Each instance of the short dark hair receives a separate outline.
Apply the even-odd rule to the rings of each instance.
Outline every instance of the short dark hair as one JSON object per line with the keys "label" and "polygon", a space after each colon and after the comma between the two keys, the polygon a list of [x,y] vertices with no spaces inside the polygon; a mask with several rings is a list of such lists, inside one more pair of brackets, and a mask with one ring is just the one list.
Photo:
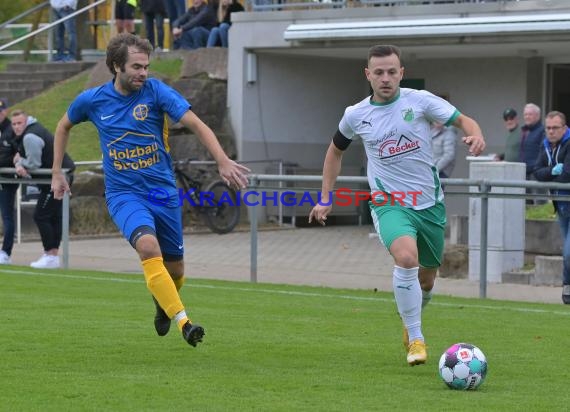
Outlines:
{"label": "short dark hair", "polygon": [[106,53],[106,64],[113,75],[116,75],[116,71],[114,67],[115,64],[119,66],[122,72],[128,59],[128,48],[132,47],[141,52],[146,53],[149,57],[153,49],[152,46],[148,40],[129,33],[122,33],[112,38],[109,42]]}
{"label": "short dark hair", "polygon": [[399,59],[401,65],[401,53],[400,49],[396,46],[392,45],[375,45],[370,48],[368,52],[368,62],[373,57],[384,57],[389,56],[395,54]]}
{"label": "short dark hair", "polygon": [[559,117],[562,121],[563,124],[566,125],[566,118],[565,114],[559,111],[551,111],[544,117],[550,119],[555,117]]}

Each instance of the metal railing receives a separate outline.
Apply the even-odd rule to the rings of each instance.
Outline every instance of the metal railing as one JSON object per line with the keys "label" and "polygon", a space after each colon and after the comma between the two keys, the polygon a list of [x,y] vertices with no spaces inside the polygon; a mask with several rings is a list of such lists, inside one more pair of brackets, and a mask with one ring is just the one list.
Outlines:
{"label": "metal railing", "polygon": [[[0,168],[0,184],[16,184],[20,185],[19,191],[22,184],[37,184],[51,185],[51,178],[52,170],[46,168],[30,171],[31,178],[9,177],[4,177],[1,175],[11,175],[16,176],[16,168]],[[61,244],[63,269],[69,269],[69,214],[69,194],[65,193],[63,198],[62,215],[62,235]],[[21,228],[21,211],[20,196],[17,196],[17,216],[18,244]],[[67,176],[68,170],[63,168],[63,173]]]}
{"label": "metal railing", "polygon": [[[442,184],[448,187],[467,187],[471,190],[462,190],[446,191],[445,196],[454,196],[458,195],[481,198],[480,244],[479,291],[480,298],[487,298],[487,262],[488,240],[488,202],[490,198],[539,199],[561,200],[570,201],[570,195],[535,194],[517,193],[501,193],[493,192],[493,188],[518,188],[566,190],[570,192],[570,183],[565,184],[527,181],[491,180],[471,179],[441,179]],[[260,182],[322,182],[322,176],[301,175],[287,176],[258,174],[260,175],[251,175],[248,189],[266,190],[272,188],[267,186],[260,186]],[[258,223],[256,206],[252,206],[248,209],[250,221],[250,282],[257,282],[258,234]],[[338,176],[336,183],[350,183],[357,184],[368,183],[367,177],[361,176]],[[302,188],[288,188],[287,191],[296,192],[302,192]]]}
{"label": "metal railing", "polygon": [[9,25],[32,14],[37,11],[49,6],[50,2],[49,1],[45,1],[44,3],[39,4],[8,20],[0,24],[0,30],[4,29],[5,28]]}
{"label": "metal railing", "polygon": [[[12,41],[0,46],[0,52],[13,46],[27,39],[43,32],[49,30],[63,22],[75,17],[76,16],[86,12],[99,5],[103,3],[107,2],[107,0],[96,0],[96,1],[64,17],[43,26]],[[48,38],[48,55],[52,56],[51,55],[52,46],[51,45],[51,40],[52,36],[50,35]]]}

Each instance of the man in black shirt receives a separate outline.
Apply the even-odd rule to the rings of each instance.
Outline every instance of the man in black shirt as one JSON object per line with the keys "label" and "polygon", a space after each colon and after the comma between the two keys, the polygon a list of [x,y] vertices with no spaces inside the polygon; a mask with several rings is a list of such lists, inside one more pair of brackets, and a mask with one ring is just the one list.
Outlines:
{"label": "man in black shirt", "polygon": [[[14,240],[15,220],[14,206],[16,193],[18,186],[17,184],[10,184],[2,183],[0,186],[0,209],[2,217],[3,227],[3,237],[2,248],[0,251],[0,264],[11,264],[11,254]],[[0,99],[0,167],[13,167],[13,158],[16,152],[14,141],[14,136],[10,120],[7,115],[7,103],[5,99]],[[4,175],[1,177],[14,177],[11,175]]]}
{"label": "man in black shirt", "polygon": [[[35,169],[52,167],[54,150],[53,145],[54,139],[52,134],[46,129],[33,117],[20,110],[12,112],[11,120],[15,136],[16,146],[18,152],[14,157],[14,165],[19,176],[26,177]],[[36,261],[29,265],[35,268],[56,268],[60,267],[58,252],[62,235],[62,200],[55,199],[49,184],[38,184],[40,192],[34,214],[34,220],[39,230],[44,250],[43,255]],[[76,165],[66,153],[63,162],[63,168],[73,171]]]}

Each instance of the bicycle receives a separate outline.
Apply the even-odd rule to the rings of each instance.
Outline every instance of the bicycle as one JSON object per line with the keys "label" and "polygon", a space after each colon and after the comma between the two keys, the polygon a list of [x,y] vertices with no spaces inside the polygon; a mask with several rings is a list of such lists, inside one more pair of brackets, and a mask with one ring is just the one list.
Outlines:
{"label": "bicycle", "polygon": [[185,204],[196,210],[204,222],[212,232],[219,234],[225,234],[231,232],[239,222],[240,216],[240,209],[238,195],[235,190],[228,186],[225,182],[218,178],[207,182],[203,181],[207,171],[196,169],[197,178],[192,177],[184,170],[186,166],[190,165],[191,160],[187,159],[173,162],[175,176],[179,189],[183,191],[182,195],[187,198],[183,205],[183,214],[185,210]]}

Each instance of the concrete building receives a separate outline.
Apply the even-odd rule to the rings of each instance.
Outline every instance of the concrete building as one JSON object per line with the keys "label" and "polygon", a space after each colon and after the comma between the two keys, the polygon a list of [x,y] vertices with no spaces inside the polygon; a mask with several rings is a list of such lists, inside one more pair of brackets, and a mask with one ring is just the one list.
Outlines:
{"label": "concrete building", "polygon": [[[370,94],[364,71],[368,47],[377,44],[396,44],[402,48],[405,71],[403,86],[424,89],[446,97],[463,112],[479,121],[488,143],[487,153],[498,153],[503,151],[505,131],[501,115],[505,108],[514,107],[522,115],[524,103],[533,102],[542,107],[544,112],[555,109],[570,114],[570,20],[570,2],[566,0],[542,0],[466,1],[444,2],[367,0],[358,2],[321,3],[279,3],[280,10],[254,11],[233,14],[230,34],[228,100],[231,125],[236,136],[240,160],[279,158],[317,173],[321,170],[325,152],[346,106],[353,104]],[[346,152],[344,164],[351,173],[362,170],[366,158],[358,142]],[[460,147],[453,177],[468,177],[467,151]],[[467,199],[448,198],[449,212],[467,215]]]}

